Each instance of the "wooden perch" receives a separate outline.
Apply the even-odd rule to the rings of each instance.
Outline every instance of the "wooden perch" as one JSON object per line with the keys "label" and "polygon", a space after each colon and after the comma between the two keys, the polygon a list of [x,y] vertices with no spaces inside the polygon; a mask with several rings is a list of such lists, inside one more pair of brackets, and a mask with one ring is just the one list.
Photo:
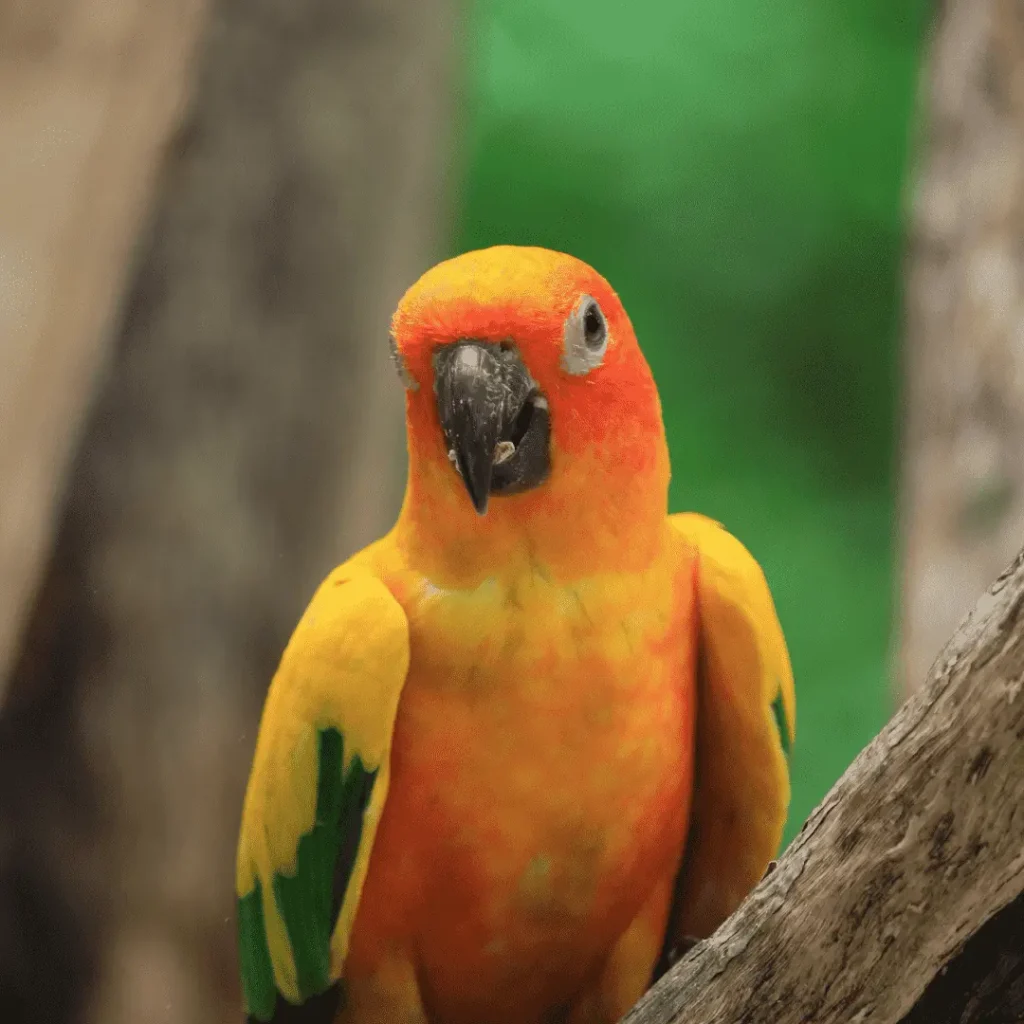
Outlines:
{"label": "wooden perch", "polygon": [[933,668],[929,680],[861,754],[819,806],[779,862],[732,917],[673,968],[625,1019],[623,1024],[836,1024],[855,1021],[876,1024],[1000,1024],[1024,1019],[1024,551],[969,615]]}

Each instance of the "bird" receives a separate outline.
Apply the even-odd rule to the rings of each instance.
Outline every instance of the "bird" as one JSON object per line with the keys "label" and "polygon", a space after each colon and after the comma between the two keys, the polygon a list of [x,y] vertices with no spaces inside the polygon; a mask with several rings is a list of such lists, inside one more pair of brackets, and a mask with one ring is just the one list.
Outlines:
{"label": "bird", "polygon": [[795,691],[788,649],[768,584],[756,559],[720,523],[694,512],[669,514],[670,461],[658,390],[623,304],[604,276],[574,256],[537,247],[497,246],[460,254],[431,268],[405,292],[391,320],[390,349],[404,393],[408,462],[406,492],[393,529],[326,575],[294,630],[267,693],[242,810],[236,869],[237,926],[245,1015],[249,1021],[351,1024],[611,1024],[628,1011],[683,948],[714,931],[759,881],[781,841],[790,795],[788,762],[795,733]]}

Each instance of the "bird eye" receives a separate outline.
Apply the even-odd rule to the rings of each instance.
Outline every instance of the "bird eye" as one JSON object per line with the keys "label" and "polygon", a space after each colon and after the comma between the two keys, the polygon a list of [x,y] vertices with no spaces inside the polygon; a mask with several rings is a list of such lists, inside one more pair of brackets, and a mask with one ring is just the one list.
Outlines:
{"label": "bird eye", "polygon": [[572,375],[583,375],[601,365],[608,343],[608,330],[605,318],[598,304],[591,296],[583,295],[565,323],[564,349],[562,360],[562,368]]}
{"label": "bird eye", "polygon": [[594,350],[603,348],[606,338],[607,330],[604,318],[596,302],[592,300],[585,307],[583,315],[583,327],[584,339],[589,349]]}
{"label": "bird eye", "polygon": [[414,391],[418,390],[419,384],[411,375],[405,362],[404,358],[398,348],[394,335],[389,335],[389,342],[391,358],[398,374],[400,380],[406,389]]}

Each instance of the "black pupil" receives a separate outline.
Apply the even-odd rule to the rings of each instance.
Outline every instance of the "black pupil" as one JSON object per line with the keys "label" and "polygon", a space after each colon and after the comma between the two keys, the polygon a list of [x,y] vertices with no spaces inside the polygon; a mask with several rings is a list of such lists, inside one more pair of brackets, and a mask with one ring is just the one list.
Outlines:
{"label": "black pupil", "polygon": [[586,343],[591,346],[596,346],[602,343],[604,338],[604,323],[601,313],[595,304],[590,304],[585,311],[583,319],[584,335]]}

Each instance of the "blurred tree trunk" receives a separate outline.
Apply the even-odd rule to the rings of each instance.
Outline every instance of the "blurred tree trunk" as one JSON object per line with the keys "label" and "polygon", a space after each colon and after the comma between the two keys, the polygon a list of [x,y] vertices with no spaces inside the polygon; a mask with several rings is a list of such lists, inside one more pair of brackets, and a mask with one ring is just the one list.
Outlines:
{"label": "blurred tree trunk", "polygon": [[0,704],[17,641],[50,550],[68,465],[111,340],[110,322],[122,292],[132,244],[151,197],[165,142],[181,116],[191,57],[207,5],[204,0],[7,0],[0,6]]}
{"label": "blurred tree trunk", "polygon": [[938,6],[925,98],[922,162],[917,185],[907,293],[908,328],[905,360],[906,416],[903,452],[901,686],[905,694],[923,681],[945,638],[1024,538],[1024,0],[948,0]]}
{"label": "blurred tree trunk", "polygon": [[439,253],[455,12],[448,0],[219,0],[211,11],[194,103],[167,157],[160,200],[140,251],[109,374],[90,416],[73,471],[52,561],[14,672],[0,727],[0,1020],[54,1024],[79,1018],[105,1024],[190,1024],[237,1019],[240,1004],[234,944],[233,860],[238,818],[263,695],[287,636],[317,582],[333,565],[391,524],[399,502],[404,471],[401,391],[388,360],[388,316],[401,293]]}

